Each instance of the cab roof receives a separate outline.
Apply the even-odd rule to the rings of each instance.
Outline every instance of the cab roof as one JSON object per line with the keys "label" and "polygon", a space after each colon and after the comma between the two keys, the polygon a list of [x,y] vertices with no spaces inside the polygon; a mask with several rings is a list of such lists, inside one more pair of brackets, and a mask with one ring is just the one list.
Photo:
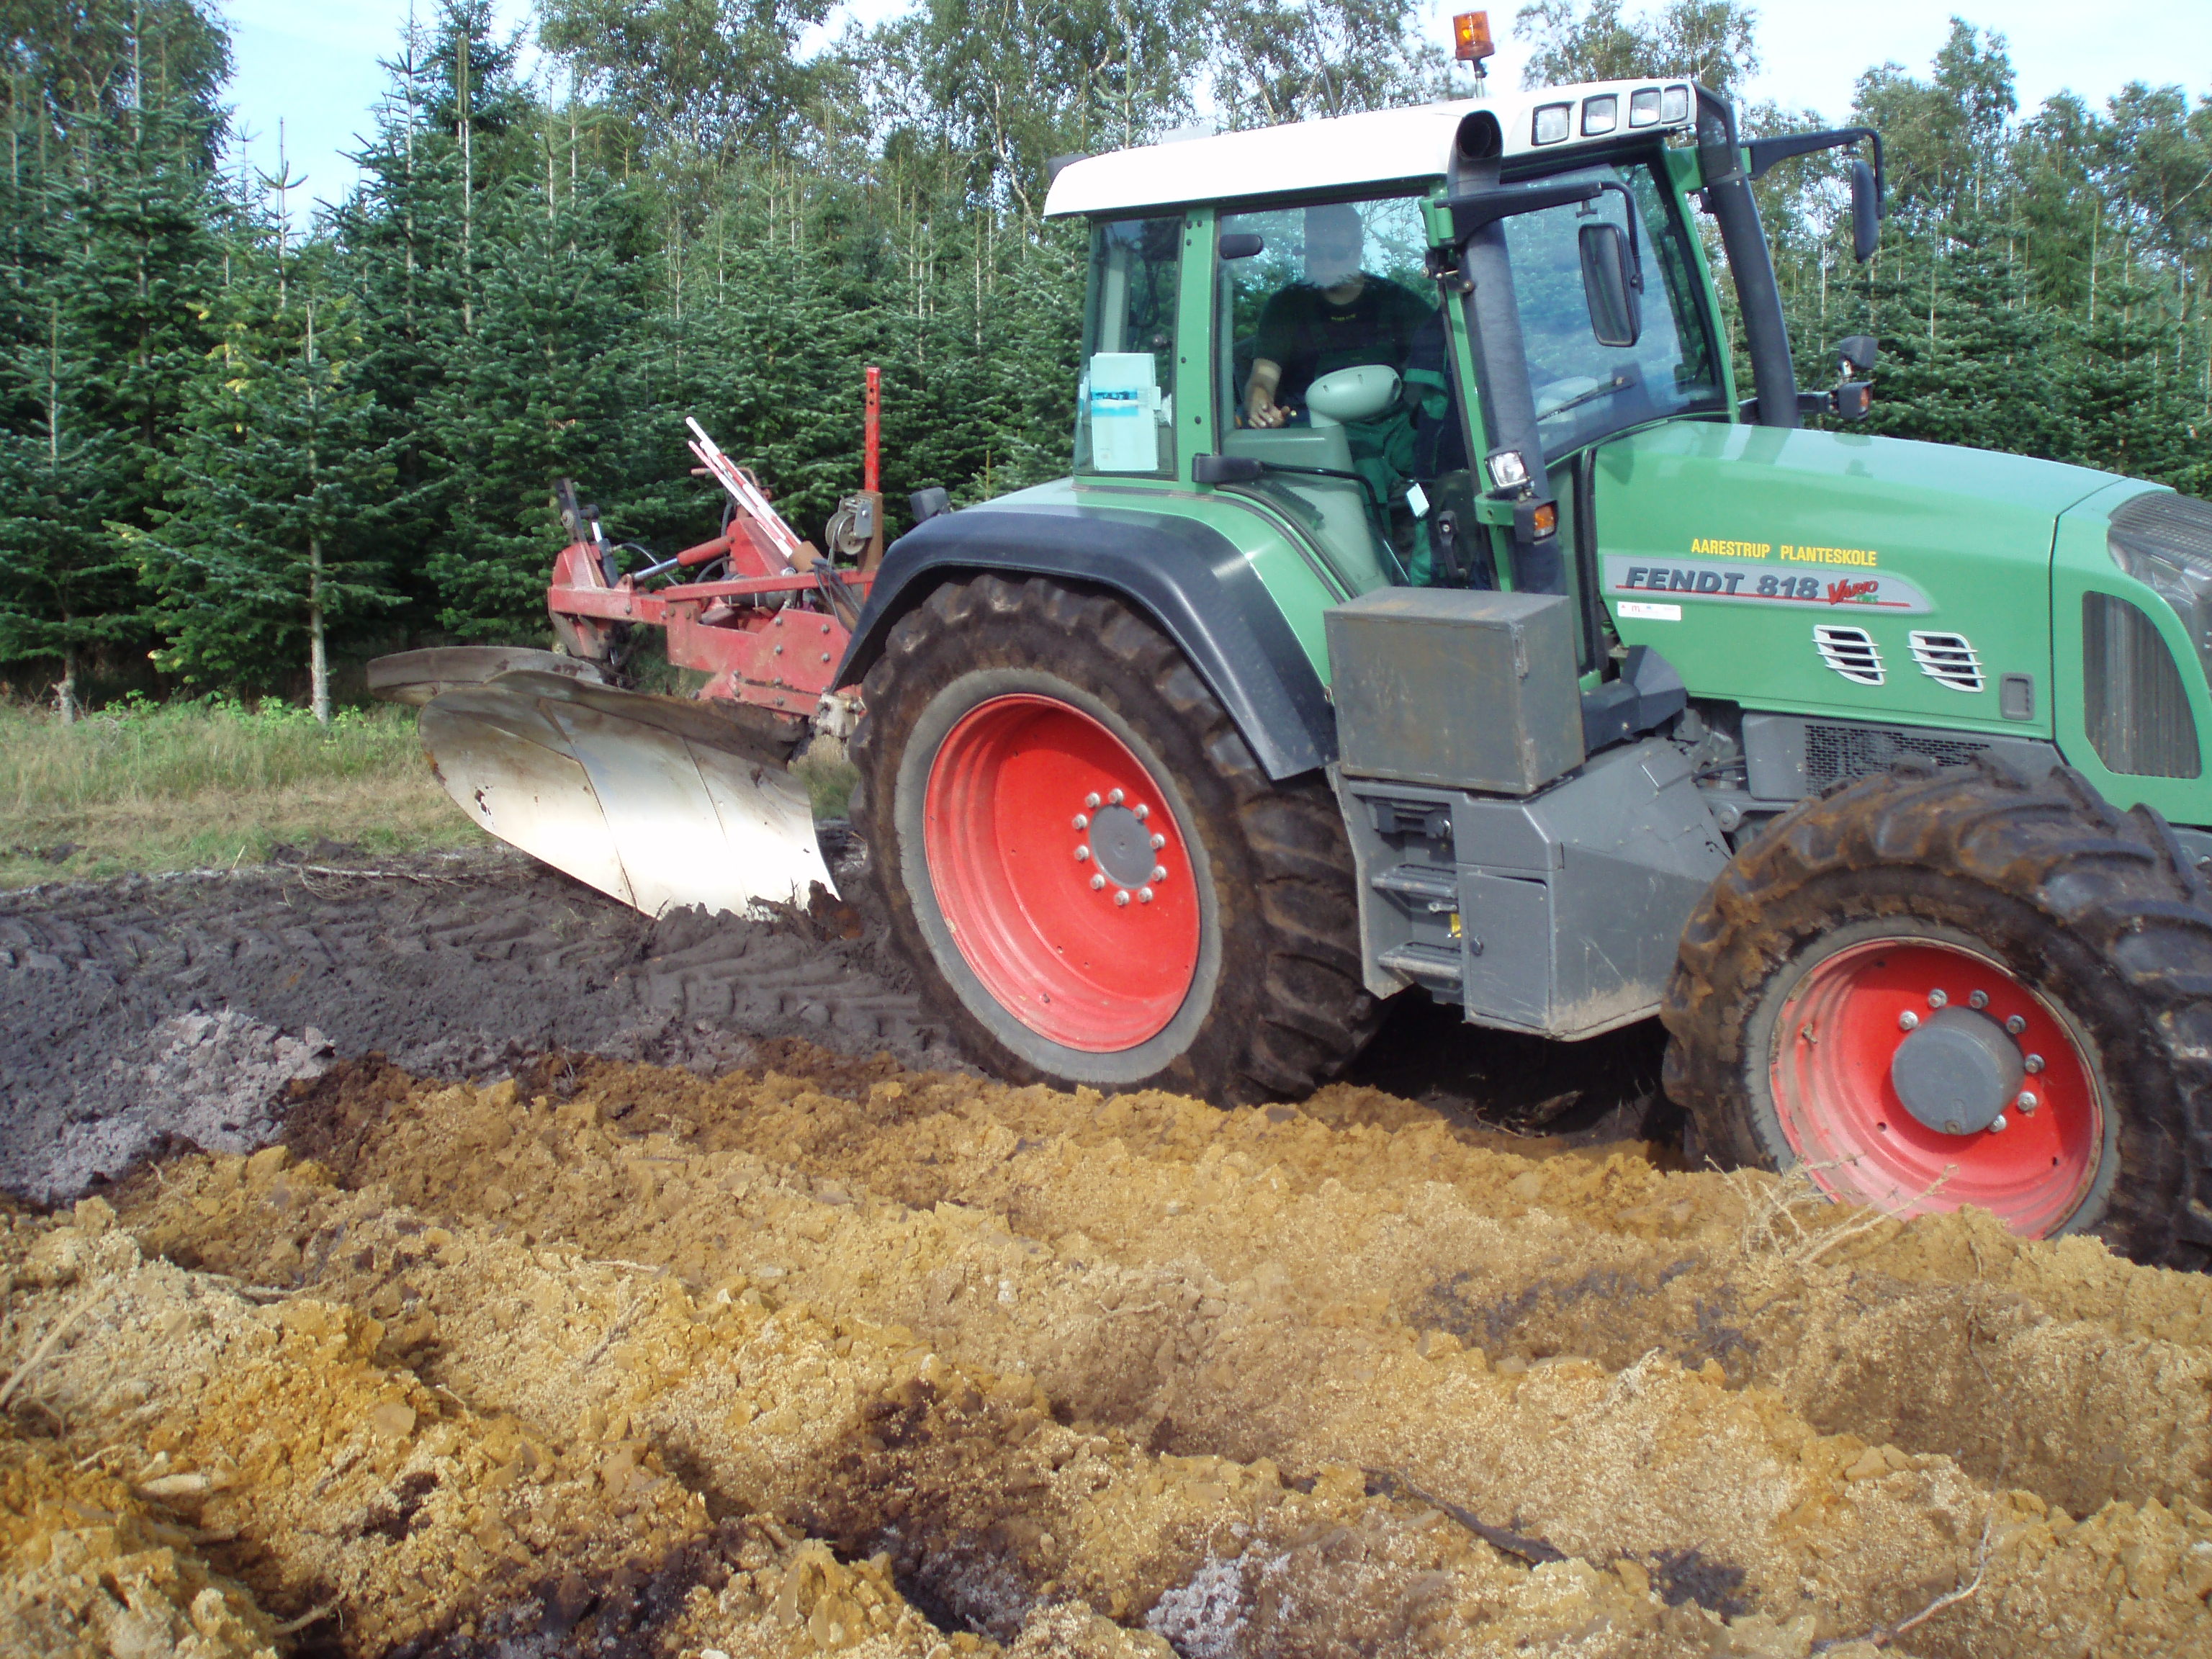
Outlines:
{"label": "cab roof", "polygon": [[1469,114],[1487,110],[1500,122],[1505,158],[1555,152],[1565,155],[1632,137],[1689,130],[1695,119],[1695,93],[1687,81],[1623,80],[1580,84],[1369,112],[1143,147],[1078,160],[1063,167],[1051,184],[1044,210],[1048,217],[1108,215],[1437,178],[1446,174],[1461,122]]}

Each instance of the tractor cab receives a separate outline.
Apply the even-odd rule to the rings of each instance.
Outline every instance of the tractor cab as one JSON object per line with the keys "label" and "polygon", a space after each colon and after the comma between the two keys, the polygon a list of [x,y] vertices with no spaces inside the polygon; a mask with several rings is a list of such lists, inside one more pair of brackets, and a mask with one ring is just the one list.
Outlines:
{"label": "tractor cab", "polygon": [[[1092,239],[1073,480],[1077,489],[1200,487],[1252,513],[1299,549],[1317,581],[1341,599],[1394,585],[1516,589],[1569,595],[1576,609],[1577,672],[1601,676],[1610,642],[1587,501],[1595,447],[1622,434],[1682,419],[1796,424],[1798,411],[1768,258],[1750,206],[1746,162],[1728,106],[1686,82],[1633,80],[1548,89],[1159,145],[1070,163],[1055,178],[1047,214],[1090,219]],[[1718,219],[1760,368],[1759,396],[1740,412],[1711,274],[1691,219],[1701,202]],[[1873,137],[1855,130],[1790,140],[1790,154]]]}

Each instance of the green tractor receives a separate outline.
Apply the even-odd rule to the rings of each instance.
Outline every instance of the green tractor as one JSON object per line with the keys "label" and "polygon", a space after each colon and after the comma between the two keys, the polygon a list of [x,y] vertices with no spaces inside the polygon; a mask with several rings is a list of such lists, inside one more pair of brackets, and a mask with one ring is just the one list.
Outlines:
{"label": "green tractor", "polygon": [[[2212,505],[2080,467],[1851,432],[1871,398],[1872,340],[1840,342],[1834,386],[1800,392],[1751,181],[1789,158],[1847,146],[1856,252],[1871,256],[1881,216],[1880,137],[1864,128],[1741,142],[1727,102],[1685,81],[1589,84],[1248,131],[1074,161],[1055,175],[1046,212],[1091,226],[1073,476],[957,512],[925,490],[913,529],[882,555],[873,474],[817,553],[696,426],[693,452],[731,496],[720,537],[626,575],[585,506],[548,595],[566,654],[432,651],[378,665],[389,694],[426,703],[422,730],[449,790],[482,824],[641,908],[788,896],[827,878],[800,791],[776,766],[814,724],[849,720],[872,898],[936,1012],[1000,1075],[1111,1091],[1162,1086],[1230,1103],[1298,1096],[1333,1076],[1369,1041],[1387,999],[1424,992],[1480,1025],[1574,1042],[1659,1014],[1670,1036],[1664,1079],[1705,1155],[1771,1170],[1800,1167],[1831,1194],[1901,1213],[1975,1203],[2029,1237],[2092,1231],[2142,1260],[2202,1266],[2212,1250],[2212,810],[2203,737],[2212,726]],[[714,676],[690,703],[605,684],[626,630],[657,625],[673,659]],[[1726,258],[1753,383],[1736,384],[1701,220]]]}
{"label": "green tractor", "polygon": [[[2212,849],[2201,733],[2212,725],[2212,507],[2148,484],[2069,465],[1850,432],[1870,398],[1873,342],[1844,341],[1832,388],[1800,392],[1751,180],[1786,158],[1850,145],[1856,252],[1872,254],[1881,205],[1879,137],[1863,129],[1742,143],[1728,103],[1686,82],[1596,83],[1221,136],[1075,161],[1055,175],[1046,212],[1090,222],[1090,263],[1073,477],[955,512],[931,491],[883,562],[836,680],[863,684],[856,817],[892,937],[969,1049],[1001,1074],[1102,1089],[1172,1088],[1227,1103],[1297,1096],[1334,1075],[1371,1036],[1385,1000],[1419,988],[1484,1026],[1574,1042],[1659,1014],[1670,1034],[1665,1080],[1711,1155],[1773,1170],[1801,1165],[1831,1194],[1904,1212],[1976,1203],[2030,1237],[2093,1231],[2141,1259],[2197,1265],[2212,1245],[2212,921],[2197,865]],[[1735,288],[1753,384],[1736,384],[1700,221],[1710,220]]]}

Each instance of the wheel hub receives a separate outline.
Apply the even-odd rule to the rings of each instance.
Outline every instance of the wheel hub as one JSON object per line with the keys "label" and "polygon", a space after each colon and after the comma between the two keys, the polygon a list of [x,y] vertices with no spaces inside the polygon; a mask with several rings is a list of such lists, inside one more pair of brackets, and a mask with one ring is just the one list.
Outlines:
{"label": "wheel hub", "polygon": [[1165,1029],[1182,1006],[1198,969],[1203,924],[1191,857],[1166,789],[1129,746],[1088,713],[1043,694],[1019,693],[990,699],[965,714],[943,739],[925,789],[925,849],[929,878],[953,944],[997,1007],[1046,1039],[1090,1054],[1134,1048]]}
{"label": "wheel hub", "polygon": [[1088,841],[1099,870],[1113,883],[1123,888],[1136,888],[1150,881],[1154,866],[1153,832],[1129,805],[1110,805],[1101,807],[1091,819]]}
{"label": "wheel hub", "polygon": [[2087,1053],[2057,1002],[1990,953],[1935,938],[1876,934],[1817,958],[1789,994],[1774,1023],[1769,1086],[1781,1130],[1817,1185],[1851,1202],[1872,1203],[1900,1215],[1972,1204],[1991,1210],[2020,1234],[2040,1237],[2070,1215],[2097,1173],[2106,1113]]}
{"label": "wheel hub", "polygon": [[2027,1073],[2022,1054],[2001,1024],[1983,1012],[1948,1006],[1937,1010],[1899,1043],[1890,1064],[1890,1077],[1899,1101],[1913,1118],[1929,1129],[1952,1136],[1975,1135],[1990,1127],[2020,1095]]}

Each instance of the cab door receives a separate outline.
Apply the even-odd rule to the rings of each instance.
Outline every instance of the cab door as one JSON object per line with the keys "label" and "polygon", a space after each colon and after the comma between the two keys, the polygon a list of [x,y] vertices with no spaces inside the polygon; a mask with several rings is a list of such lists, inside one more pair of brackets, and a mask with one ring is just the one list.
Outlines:
{"label": "cab door", "polygon": [[[1223,453],[1261,460],[1267,469],[1262,479],[1238,489],[1265,501],[1278,519],[1315,549],[1353,594],[1407,580],[1415,516],[1407,490],[1413,479],[1413,412],[1402,383],[1415,335],[1436,317],[1437,292],[1425,267],[1428,238],[1420,197],[1405,195],[1346,202],[1322,201],[1220,215],[1216,299],[1216,416]],[[1331,308],[1328,298],[1347,287],[1316,280],[1344,273],[1318,270],[1310,258],[1309,221],[1340,220],[1356,213],[1360,228],[1358,291],[1350,303]],[[1374,405],[1311,397],[1314,381],[1362,357],[1389,374],[1370,376]],[[1257,365],[1276,369],[1285,417],[1272,426],[1255,419],[1249,400]],[[1291,360],[1277,364],[1261,354],[1270,349]],[[1292,313],[1307,326],[1285,325]]]}
{"label": "cab door", "polygon": [[[1601,671],[1612,642],[1613,622],[1604,599],[1602,549],[1608,536],[1595,459],[1601,447],[1621,434],[1692,417],[1728,422],[1731,388],[1708,299],[1711,285],[1660,152],[1644,159],[1601,162],[1550,176],[1601,186],[1595,198],[1512,216],[1503,222],[1538,434],[1558,504],[1565,580],[1580,611],[1579,665],[1586,674]],[[1583,272],[1584,230],[1594,224],[1612,224],[1627,238],[1639,276],[1640,326],[1631,344],[1607,344],[1597,337]],[[1510,568],[1510,545],[1501,548],[1501,563]]]}

